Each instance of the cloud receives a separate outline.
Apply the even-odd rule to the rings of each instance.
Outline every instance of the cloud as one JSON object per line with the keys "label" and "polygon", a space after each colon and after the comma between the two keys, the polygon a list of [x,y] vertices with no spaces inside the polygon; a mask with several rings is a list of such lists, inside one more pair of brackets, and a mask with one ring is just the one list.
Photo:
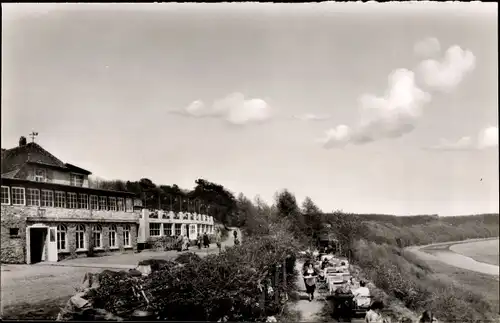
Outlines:
{"label": "cloud", "polygon": [[444,58],[440,61],[428,59],[421,62],[418,68],[419,76],[426,85],[431,88],[443,92],[448,92],[454,89],[463,79],[466,74],[474,70],[476,58],[472,52],[468,50],[463,50],[460,46],[455,45],[447,49]]}
{"label": "cloud", "polygon": [[478,148],[483,149],[489,148],[492,147],[497,147],[498,145],[498,127],[496,127],[492,126],[485,129],[481,132],[478,138]]}
{"label": "cloud", "polygon": [[446,139],[441,139],[439,144],[434,146],[429,147],[428,149],[435,150],[449,151],[452,150],[482,150],[499,146],[498,145],[498,127],[488,127],[479,133],[476,140],[473,140],[470,136],[463,137],[456,141],[450,141]]}
{"label": "cloud", "polygon": [[215,101],[210,107],[200,100],[194,101],[185,108],[181,110],[169,111],[172,113],[197,118],[204,118],[209,117],[222,119],[232,124],[239,125],[266,121],[272,117],[271,108],[263,99],[245,99],[242,93],[233,93],[222,99]]}
{"label": "cloud", "polygon": [[304,121],[321,121],[328,120],[332,118],[332,116],[328,115],[324,115],[308,114],[304,114],[302,115],[298,115],[292,116],[296,119]]}
{"label": "cloud", "polygon": [[414,73],[406,69],[397,69],[390,74],[389,78],[388,87],[384,96],[379,97],[371,94],[365,94],[360,97],[361,113],[361,119],[358,125],[352,129],[348,126],[342,125],[327,131],[324,137],[319,140],[325,148],[344,146],[350,143],[355,144],[363,144],[377,140],[387,138],[394,138],[399,137],[413,130],[416,122],[421,115],[422,105],[430,101],[431,96],[416,86]]}
{"label": "cloud", "polygon": [[440,43],[439,43],[438,39],[437,39],[433,37],[429,37],[427,38],[422,40],[414,44],[414,53],[419,56],[421,57],[428,58],[433,56],[439,53],[441,49]]}

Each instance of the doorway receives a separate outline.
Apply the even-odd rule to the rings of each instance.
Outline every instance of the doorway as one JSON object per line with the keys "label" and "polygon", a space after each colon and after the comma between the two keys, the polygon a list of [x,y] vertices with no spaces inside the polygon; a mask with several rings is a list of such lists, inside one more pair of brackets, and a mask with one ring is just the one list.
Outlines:
{"label": "doorway", "polygon": [[45,260],[46,253],[45,250],[46,244],[47,228],[30,228],[30,260],[31,264],[37,263]]}

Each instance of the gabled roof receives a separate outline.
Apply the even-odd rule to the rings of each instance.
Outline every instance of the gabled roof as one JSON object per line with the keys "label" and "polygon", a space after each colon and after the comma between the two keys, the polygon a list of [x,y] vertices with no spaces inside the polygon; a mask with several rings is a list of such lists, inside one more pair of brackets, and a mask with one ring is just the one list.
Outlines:
{"label": "gabled roof", "polygon": [[[72,171],[88,175],[90,172],[73,165],[64,163],[39,145],[36,143],[32,142],[25,145],[6,150],[2,150],[2,163],[1,168],[2,174],[9,173],[15,170],[19,170],[25,163],[32,163],[48,167],[53,167],[68,171]],[[44,156],[46,158],[36,158],[40,155]]]}

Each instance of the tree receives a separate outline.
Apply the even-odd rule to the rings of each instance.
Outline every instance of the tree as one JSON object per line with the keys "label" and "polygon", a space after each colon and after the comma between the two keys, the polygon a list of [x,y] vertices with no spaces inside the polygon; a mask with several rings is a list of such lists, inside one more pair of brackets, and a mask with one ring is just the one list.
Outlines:
{"label": "tree", "polygon": [[190,194],[191,198],[197,198],[204,202],[205,204],[210,206],[210,210],[209,214],[218,220],[225,224],[230,224],[232,216],[234,215],[237,210],[237,205],[236,200],[233,194],[221,185],[202,179],[195,180],[196,185],[194,189]]}
{"label": "tree", "polygon": [[315,242],[318,238],[320,233],[323,229],[322,212],[320,208],[314,203],[310,197],[306,197],[302,204],[302,212],[304,216],[304,220],[306,229],[309,235]]}
{"label": "tree", "polygon": [[286,188],[282,191],[277,193],[275,198],[276,200],[276,204],[279,215],[283,217],[296,217],[300,214],[300,210],[297,203],[295,196],[290,192]]}

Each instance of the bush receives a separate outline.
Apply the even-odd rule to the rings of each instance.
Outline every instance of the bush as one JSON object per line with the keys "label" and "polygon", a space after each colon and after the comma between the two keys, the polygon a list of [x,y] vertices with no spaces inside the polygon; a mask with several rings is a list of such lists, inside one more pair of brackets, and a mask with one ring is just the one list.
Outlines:
{"label": "bush", "polygon": [[[300,249],[296,242],[287,232],[278,231],[275,235],[246,240],[244,245],[233,247],[218,255],[209,255],[203,258],[191,253],[182,254],[175,260],[183,266],[175,266],[172,262],[157,260],[144,261],[140,263],[154,265],[159,268],[146,277],[137,278],[103,279],[94,298],[95,306],[125,318],[133,309],[146,309],[155,312],[160,320],[217,321],[224,316],[230,321],[253,321],[260,320],[267,316],[279,313],[283,309],[285,296],[295,288],[295,252]],[[287,268],[286,285],[283,279],[283,264]],[[138,293],[141,285],[148,301]]]}
{"label": "bush", "polygon": [[176,249],[177,241],[176,243],[177,238],[176,237],[168,236],[162,236],[160,237],[149,237],[146,243],[146,248],[150,249],[163,250],[172,250]]}
{"label": "bush", "polygon": [[461,286],[447,282],[442,282],[431,275],[432,273],[427,265],[411,254],[389,245],[381,245],[363,240],[355,243],[353,250],[353,259],[363,270],[369,279],[377,286],[403,302],[405,306],[412,310],[419,312],[430,308],[437,318],[444,321],[466,322],[477,321],[486,321],[490,320],[489,313],[493,312],[492,306],[479,295]]}

